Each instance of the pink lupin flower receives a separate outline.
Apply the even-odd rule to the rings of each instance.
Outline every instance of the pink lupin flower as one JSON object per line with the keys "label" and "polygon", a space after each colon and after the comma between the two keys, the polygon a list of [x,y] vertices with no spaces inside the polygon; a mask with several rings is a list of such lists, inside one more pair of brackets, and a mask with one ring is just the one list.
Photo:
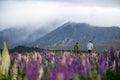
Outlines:
{"label": "pink lupin flower", "polygon": [[22,54],[18,54],[18,60],[22,61],[21,60],[22,56],[20,55]]}
{"label": "pink lupin flower", "polygon": [[86,60],[84,59],[82,59],[82,63],[85,68],[86,65]]}
{"label": "pink lupin flower", "polygon": [[42,62],[42,58],[40,54],[36,55],[38,56],[38,63],[41,64]]}
{"label": "pink lupin flower", "polygon": [[66,62],[66,57],[64,53],[62,56],[61,64],[64,65]]}
{"label": "pink lupin flower", "polygon": [[97,56],[96,53],[92,53],[92,56],[95,57]]}
{"label": "pink lupin flower", "polygon": [[73,61],[73,58],[71,56],[69,59],[69,63],[67,64],[71,65]]}
{"label": "pink lupin flower", "polygon": [[32,56],[31,55],[32,59],[37,60],[37,53],[35,52],[31,54],[33,55]]}
{"label": "pink lupin flower", "polygon": [[48,53],[54,56],[56,54],[54,52],[50,52]]}
{"label": "pink lupin flower", "polygon": [[57,75],[57,80],[64,80],[64,74],[59,72]]}

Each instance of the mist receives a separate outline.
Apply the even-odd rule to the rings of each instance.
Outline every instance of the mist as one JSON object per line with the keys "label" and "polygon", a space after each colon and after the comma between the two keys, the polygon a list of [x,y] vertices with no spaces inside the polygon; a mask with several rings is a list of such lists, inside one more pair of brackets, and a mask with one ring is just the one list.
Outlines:
{"label": "mist", "polygon": [[[92,2],[84,0],[74,0],[76,1],[71,0],[70,2],[66,1],[56,1],[52,0],[40,1],[22,1],[16,0],[18,1],[0,1],[0,30],[13,27],[16,28],[25,28],[33,30],[35,29],[42,28],[50,30],[52,30],[58,27],[64,23],[69,21],[74,22],[81,22],[88,23],[92,25],[101,26],[120,26],[120,11],[119,7],[114,6],[116,3],[116,6],[119,2],[118,0],[114,0],[114,2],[112,3],[113,0],[109,1],[108,0],[108,4],[106,4],[107,0],[106,1],[105,3],[101,2],[100,3],[95,0],[92,0]],[[91,3],[96,4],[97,5],[92,6]],[[107,5],[105,6],[101,6],[105,4]],[[109,5],[109,4],[111,4],[110,8]]]}

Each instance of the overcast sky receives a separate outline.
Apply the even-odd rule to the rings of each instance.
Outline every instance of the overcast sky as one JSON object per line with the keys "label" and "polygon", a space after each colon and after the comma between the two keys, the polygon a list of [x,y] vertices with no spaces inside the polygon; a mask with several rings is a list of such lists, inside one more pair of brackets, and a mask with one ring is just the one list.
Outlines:
{"label": "overcast sky", "polygon": [[88,23],[92,25],[101,26],[119,26],[120,28],[120,0],[35,0],[10,0],[3,1],[1,0],[0,3],[0,30],[12,27],[25,27],[36,28],[41,27],[39,28],[45,27],[47,28],[49,24],[49,28],[54,28],[64,23],[69,21],[74,22],[81,22]]}

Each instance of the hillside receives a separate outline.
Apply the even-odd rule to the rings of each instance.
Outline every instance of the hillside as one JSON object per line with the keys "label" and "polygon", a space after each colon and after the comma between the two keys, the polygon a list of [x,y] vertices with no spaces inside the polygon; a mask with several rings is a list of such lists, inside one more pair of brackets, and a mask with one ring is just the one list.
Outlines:
{"label": "hillside", "polygon": [[[106,46],[106,45],[110,47],[110,45],[109,44],[115,44],[117,49],[120,47],[118,44],[120,43],[118,42],[117,44],[116,41],[120,41],[120,27],[112,27],[94,26],[91,25],[86,23],[80,23],[68,22],[60,26],[56,29],[50,32],[46,32],[48,31],[44,29],[39,29],[32,31],[23,28],[19,29],[14,28],[6,29],[2,31],[0,31],[0,48],[2,48],[3,42],[4,41],[6,41],[8,48],[13,48],[20,45],[31,47],[49,48],[57,48],[62,49],[60,48],[67,49],[72,49],[75,42],[79,42],[79,44],[81,47],[81,49],[86,49],[86,45],[89,40],[93,41],[93,43],[98,45],[99,46],[98,49],[102,46]],[[104,45],[104,41],[106,43],[108,44],[105,44]],[[106,42],[110,42],[108,43]]]}
{"label": "hillside", "polygon": [[6,41],[8,48],[13,48],[20,45],[24,45],[24,44],[32,42],[38,39],[47,33],[49,33],[45,30],[41,29],[34,30],[30,30],[26,28],[10,28],[0,31],[0,49],[3,48],[3,42]]}
{"label": "hillside", "polygon": [[91,41],[89,40],[93,41],[93,43],[97,44],[105,42],[113,41],[117,41],[115,40],[119,41],[120,39],[120,28],[118,27],[102,27],[94,26],[84,23],[73,23],[70,22],[66,23],[53,31],[47,34],[41,38],[32,43],[29,44],[29,46],[44,47],[51,47],[66,46],[73,46],[75,42],[79,42],[80,45],[86,45],[88,41]]}

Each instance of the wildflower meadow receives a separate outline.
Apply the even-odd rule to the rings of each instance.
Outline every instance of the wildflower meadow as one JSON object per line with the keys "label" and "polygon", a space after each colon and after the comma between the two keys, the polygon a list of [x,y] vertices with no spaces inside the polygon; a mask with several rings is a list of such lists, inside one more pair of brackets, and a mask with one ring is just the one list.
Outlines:
{"label": "wildflower meadow", "polygon": [[98,53],[93,52],[93,53],[90,54],[86,53],[81,53],[63,52],[59,53],[52,51],[43,50],[42,52],[33,52],[15,53],[9,53],[9,51],[7,48],[6,43],[4,43],[4,47],[2,52],[0,56],[0,80],[120,80],[120,52],[118,51],[111,50],[106,52]]}

